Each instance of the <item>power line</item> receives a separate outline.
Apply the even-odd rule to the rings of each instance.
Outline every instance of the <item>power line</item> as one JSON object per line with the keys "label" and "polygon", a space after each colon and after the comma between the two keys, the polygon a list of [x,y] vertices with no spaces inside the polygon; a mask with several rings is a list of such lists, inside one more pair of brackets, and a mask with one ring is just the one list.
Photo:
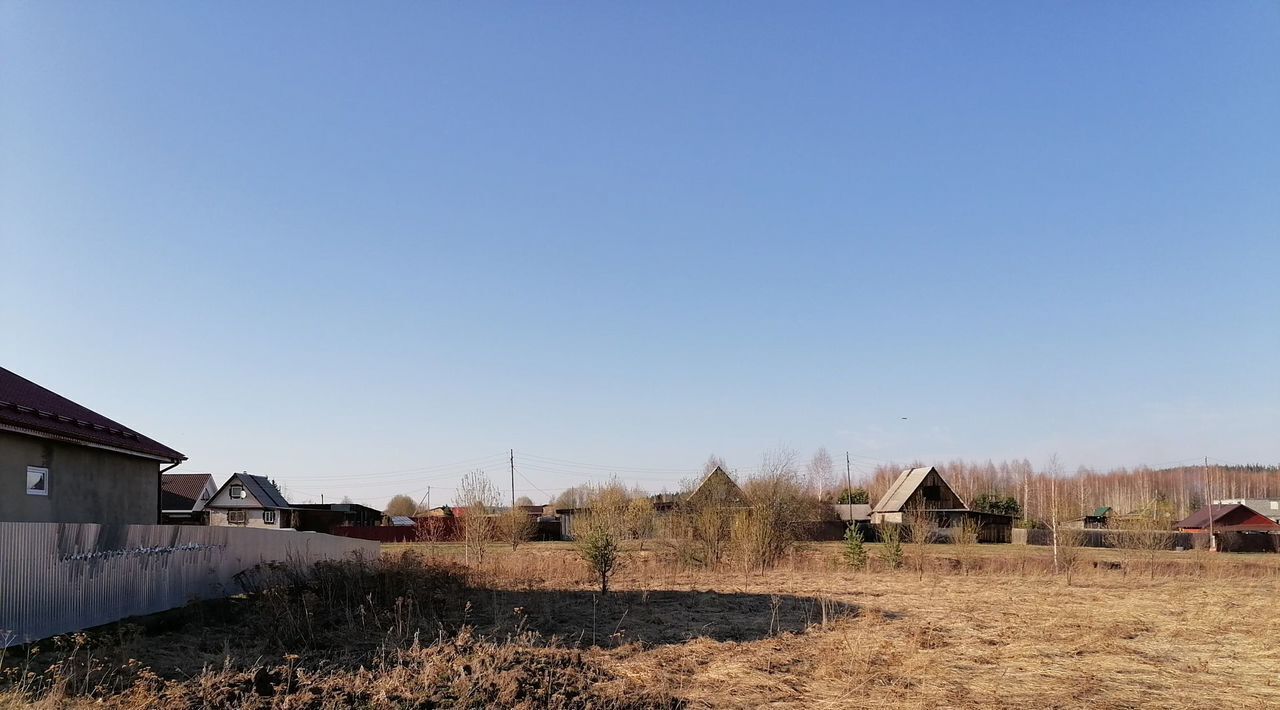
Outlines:
{"label": "power line", "polygon": [[446,463],[424,465],[418,467],[371,473],[349,474],[320,477],[316,478],[348,478],[355,474],[364,477],[375,477],[387,475],[394,475],[420,473],[425,473],[433,471],[505,460],[507,454],[499,453]]}

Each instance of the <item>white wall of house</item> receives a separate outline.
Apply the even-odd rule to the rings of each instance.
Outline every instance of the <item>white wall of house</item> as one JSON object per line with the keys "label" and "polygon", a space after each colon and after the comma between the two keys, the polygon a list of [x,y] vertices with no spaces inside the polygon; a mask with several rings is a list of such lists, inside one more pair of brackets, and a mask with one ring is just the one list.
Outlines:
{"label": "white wall of house", "polygon": [[[209,508],[209,526],[223,526],[274,529],[284,529],[292,511],[267,510],[243,507],[236,507],[235,512],[245,514],[245,523],[229,523],[228,514],[231,510]],[[266,522],[263,514],[274,514],[275,522]]]}
{"label": "white wall of house", "polygon": [[212,475],[206,482],[203,490],[203,494],[196,502],[192,511],[199,511],[204,509],[217,492],[217,486],[213,483]]}

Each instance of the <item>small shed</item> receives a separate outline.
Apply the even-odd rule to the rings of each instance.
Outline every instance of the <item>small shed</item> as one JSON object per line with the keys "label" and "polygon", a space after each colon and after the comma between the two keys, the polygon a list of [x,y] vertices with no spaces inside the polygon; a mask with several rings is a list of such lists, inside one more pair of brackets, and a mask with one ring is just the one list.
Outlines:
{"label": "small shed", "polygon": [[1062,527],[1077,529],[1105,529],[1109,527],[1109,523],[1113,513],[1113,508],[1109,506],[1097,507],[1091,514],[1065,522]]}
{"label": "small shed", "polygon": [[831,506],[837,517],[843,522],[864,523],[869,523],[871,519],[872,506],[869,504],[832,504]]}
{"label": "small shed", "polygon": [[336,528],[345,526],[364,527],[378,526],[382,521],[383,515],[381,511],[366,506],[353,503],[337,503],[311,504],[296,504],[292,507],[297,508],[296,527],[300,530],[330,533]]}

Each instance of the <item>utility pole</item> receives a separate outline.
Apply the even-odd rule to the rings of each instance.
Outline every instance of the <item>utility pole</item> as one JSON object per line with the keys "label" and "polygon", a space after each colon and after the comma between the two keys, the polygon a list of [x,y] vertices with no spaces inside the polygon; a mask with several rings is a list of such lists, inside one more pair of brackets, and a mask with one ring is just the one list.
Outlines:
{"label": "utility pole", "polygon": [[851,468],[850,455],[848,451],[846,451],[846,493],[849,498],[849,503],[851,504],[852,495],[851,478]]}
{"label": "utility pole", "polygon": [[847,527],[851,527],[855,525],[854,518],[852,511],[851,465],[849,452],[846,450],[846,487],[844,496],[848,520],[846,522]]}
{"label": "utility pole", "polygon": [[1207,457],[1204,458],[1204,471],[1206,483],[1206,488],[1208,508],[1209,526],[1209,533],[1210,537],[1209,544],[1209,550],[1212,552],[1217,550],[1213,527],[1213,495],[1209,473]]}
{"label": "utility pole", "polygon": [[511,524],[512,544],[513,551],[517,548],[518,544],[516,538],[516,516],[517,514],[515,502],[516,498],[514,484],[514,450],[510,449],[511,497],[511,511],[510,520]]}

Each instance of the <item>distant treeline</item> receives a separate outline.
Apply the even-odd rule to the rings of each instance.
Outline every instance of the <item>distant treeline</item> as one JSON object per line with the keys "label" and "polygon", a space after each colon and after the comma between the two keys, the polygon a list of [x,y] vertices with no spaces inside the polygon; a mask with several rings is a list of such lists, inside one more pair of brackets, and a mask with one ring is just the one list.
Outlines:
{"label": "distant treeline", "polygon": [[[970,502],[983,493],[1014,497],[1030,519],[1044,519],[1048,517],[1053,497],[1052,483],[1056,478],[1059,513],[1078,516],[1088,514],[1100,507],[1109,506],[1123,514],[1157,507],[1166,513],[1181,517],[1201,507],[1211,499],[1248,498],[1280,498],[1280,466],[1257,464],[1237,465],[1184,466],[1156,469],[1145,467],[1111,469],[1104,471],[1082,467],[1071,473],[1061,471],[1053,464],[1036,469],[1027,459],[984,463],[959,460],[934,463],[961,497]],[[863,482],[873,503],[881,496],[902,469],[926,464],[917,462],[907,465],[881,464]]]}

